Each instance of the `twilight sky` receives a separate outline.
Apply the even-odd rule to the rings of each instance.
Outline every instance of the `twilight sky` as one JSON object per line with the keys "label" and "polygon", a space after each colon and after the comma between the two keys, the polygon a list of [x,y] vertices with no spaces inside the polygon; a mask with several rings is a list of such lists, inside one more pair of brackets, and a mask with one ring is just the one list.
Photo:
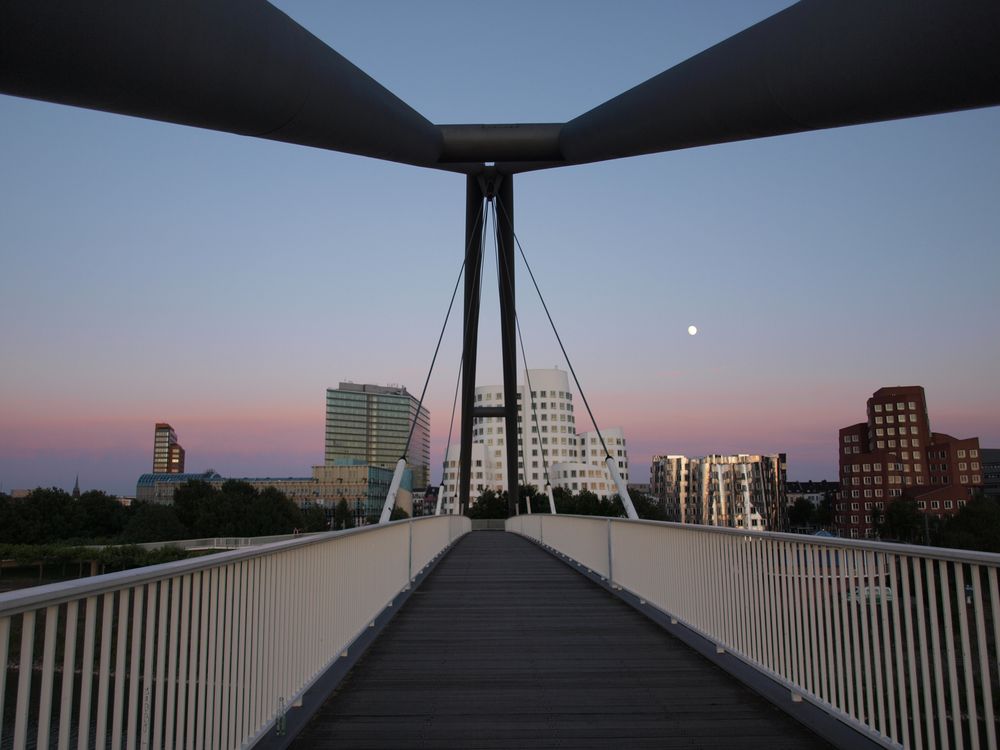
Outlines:
{"label": "twilight sky", "polygon": [[[325,389],[343,381],[403,384],[418,395],[461,261],[464,226],[464,177],[291,145],[0,96],[0,489],[73,485],[133,495],[138,474],[150,470],[154,422],[170,421],[187,451],[188,468],[238,476],[302,476],[323,459]],[[882,385],[919,384],[926,388],[932,428],[1000,448],[1000,199],[1000,107],[710,147],[518,176],[515,185],[516,227],[600,424],[625,428],[634,481],[645,481],[653,453],[788,452],[790,479],[836,478],[837,428],[863,419],[865,398]],[[555,122],[569,119],[790,4],[779,0],[680,2],[510,2],[501,13],[464,3],[281,1],[279,7],[434,122]],[[460,315],[454,315],[426,398],[432,421],[432,475],[438,479],[460,354]],[[522,266],[517,299],[530,367],[565,366]],[[478,383],[500,383],[496,281],[487,261]]]}

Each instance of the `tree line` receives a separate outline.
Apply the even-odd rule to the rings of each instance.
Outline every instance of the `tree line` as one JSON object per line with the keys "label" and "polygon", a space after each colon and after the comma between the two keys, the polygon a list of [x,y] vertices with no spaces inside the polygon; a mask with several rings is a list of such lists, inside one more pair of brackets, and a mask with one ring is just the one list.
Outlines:
{"label": "tree line", "polygon": [[[331,527],[325,511],[317,507],[302,509],[275,488],[257,489],[245,482],[230,480],[218,486],[201,481],[191,481],[177,487],[173,505],[140,503],[124,506],[115,498],[97,490],[82,493],[77,499],[59,488],[37,488],[26,497],[15,499],[0,493],[0,544],[35,545],[127,544],[222,536],[258,536],[288,534],[297,531],[322,531]],[[344,501],[334,510],[333,528],[350,528],[354,521]]]}
{"label": "tree line", "polygon": [[[555,487],[552,492],[557,514],[611,517],[625,517],[624,505],[617,494],[610,498],[602,498],[587,490],[574,493],[561,487]],[[482,493],[466,512],[467,517],[474,519],[503,519],[508,517],[508,492],[489,489]],[[530,503],[531,513],[548,513],[550,509],[547,495],[533,485],[519,485],[519,513],[526,513]],[[639,517],[648,520],[668,520],[665,511],[653,500],[640,493],[630,494],[633,504]]]}

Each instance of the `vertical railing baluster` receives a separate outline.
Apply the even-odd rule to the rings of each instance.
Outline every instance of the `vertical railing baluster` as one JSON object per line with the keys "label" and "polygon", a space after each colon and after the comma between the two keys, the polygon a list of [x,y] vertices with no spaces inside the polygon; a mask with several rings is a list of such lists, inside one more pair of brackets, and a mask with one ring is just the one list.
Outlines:
{"label": "vertical railing baluster", "polygon": [[163,716],[163,747],[168,750],[172,750],[174,745],[174,730],[177,711],[178,679],[178,644],[180,625],[181,596],[182,578],[176,577],[170,580],[169,627],[168,663],[167,667],[165,709]]}
{"label": "vertical railing baluster", "polygon": [[[899,705],[899,733],[892,738],[899,738],[899,743],[905,747],[910,745],[910,707],[912,700],[907,701],[910,683],[906,677],[907,664],[903,656],[903,628],[899,613],[900,598],[903,594],[902,584],[907,577],[905,557],[893,554],[892,559],[893,582],[892,605],[892,636],[896,658],[896,699]],[[909,612],[909,596],[903,600]],[[908,624],[906,634],[909,634]],[[911,655],[907,650],[906,655]]]}
{"label": "vertical railing baluster", "polygon": [[11,629],[10,617],[0,617],[0,665],[4,665],[0,670],[0,736],[2,736],[4,711],[1,709],[5,705],[6,695],[6,684],[7,672],[6,665],[8,660],[9,648],[9,641]]}
{"label": "vertical railing baluster", "polygon": [[78,600],[73,600],[67,603],[65,626],[64,649],[58,745],[59,750],[68,750],[70,741],[71,731],[75,668],[78,619]]}
{"label": "vertical railing baluster", "polygon": [[211,743],[215,682],[216,625],[218,618],[218,609],[217,604],[219,567],[214,567],[205,574],[207,580],[203,580],[202,623],[202,645],[199,668],[198,705],[198,718],[196,734],[197,750],[202,750],[207,746],[212,747]]}
{"label": "vertical railing baluster", "polygon": [[140,680],[140,666],[143,625],[143,606],[146,588],[143,584],[133,588],[133,602],[129,693],[127,731],[126,741],[128,750],[134,750],[138,739],[138,724],[141,713],[141,706],[139,698]]}
{"label": "vertical railing baluster", "polygon": [[99,675],[97,713],[95,729],[95,737],[98,744],[103,745],[107,736],[107,732],[110,694],[111,668],[111,658],[113,634],[113,622],[115,610],[115,592],[109,592],[104,595],[102,606],[102,621],[99,666]]}
{"label": "vertical railing baluster", "polygon": [[963,732],[961,718],[961,706],[957,670],[957,656],[953,628],[953,616],[949,575],[952,568],[952,564],[940,559],[938,566],[941,589],[941,594],[948,672],[948,683],[951,711],[950,733],[953,737],[956,748],[963,748]]}
{"label": "vertical railing baluster", "polygon": [[958,616],[963,667],[965,694],[965,704],[969,719],[968,729],[969,737],[969,746],[974,750],[978,750],[979,746],[978,716],[972,666],[972,649],[968,625],[967,600],[965,588],[964,565],[958,562],[955,566],[956,580],[956,597],[958,608]]}
{"label": "vertical railing baluster", "polygon": [[940,634],[938,596],[938,586],[935,580],[935,570],[931,559],[925,558],[923,562],[926,581],[930,628],[930,647],[933,665],[934,695],[936,702],[935,714],[937,718],[938,728],[938,737],[942,750],[949,750],[950,747],[945,696],[944,672],[942,660],[942,646]]}
{"label": "vertical railing baluster", "polygon": [[140,736],[139,740],[141,750],[149,749],[151,726],[151,708],[154,674],[154,666],[157,624],[157,593],[158,583],[147,583],[146,600],[145,627],[143,639],[143,671],[140,720]]}
{"label": "vertical railing baluster", "polygon": [[880,698],[880,722],[882,718],[882,711],[887,709],[889,723],[880,729],[883,734],[895,740],[897,736],[896,731],[896,711],[893,696],[894,677],[892,660],[891,633],[889,622],[889,610],[891,601],[894,597],[893,587],[895,575],[891,575],[893,560],[891,555],[884,553],[878,553],[877,558],[882,573],[879,610],[880,618],[880,637],[878,645],[884,661],[884,682],[879,680]]}
{"label": "vertical railing baluster", "polygon": [[[32,667],[34,649],[35,611],[31,610],[22,614],[19,671],[13,741],[13,750],[22,750],[26,748],[28,724],[28,714],[31,691],[31,683],[33,671]],[[7,667],[5,662],[2,667],[5,671]]]}
{"label": "vertical railing baluster", "polygon": [[188,717],[188,708],[193,692],[189,683],[189,667],[192,655],[196,650],[196,646],[190,640],[193,601],[198,595],[192,592],[194,579],[197,574],[188,574],[181,577],[180,632],[179,636],[177,697],[173,736],[176,746],[181,748],[190,747],[190,743],[186,744]]}
{"label": "vertical railing baluster", "polygon": [[129,595],[135,595],[135,590],[126,588],[118,592],[118,637],[115,646],[115,696],[111,713],[111,748],[117,748],[122,747],[122,727],[125,710],[125,689],[127,666],[126,658],[127,654],[129,617]]}
{"label": "vertical railing baluster", "polygon": [[166,673],[166,662],[167,658],[166,649],[169,618],[168,608],[170,580],[161,580],[159,584],[159,603],[158,608],[155,671],[154,699],[151,705],[152,713],[152,744],[153,750],[161,750],[162,746],[164,715],[164,704]]}
{"label": "vertical railing baluster", "polygon": [[96,610],[98,601],[96,597],[87,597],[85,611],[85,623],[81,669],[81,685],[78,721],[78,736],[77,747],[81,750],[86,750],[89,744],[94,655],[95,651]]}
{"label": "vertical railing baluster", "polygon": [[[926,656],[928,652],[927,628],[926,623],[926,609],[924,602],[925,587],[923,581],[921,560],[916,558],[913,565],[914,581],[914,599],[917,606],[916,614],[919,649],[919,654]],[[930,666],[927,658],[920,658],[921,668],[923,707],[926,734],[925,739],[925,746],[930,750],[936,750],[936,741],[934,729],[934,716],[932,691],[930,679]]]}
{"label": "vertical railing baluster", "polygon": [[[59,605],[46,607],[40,699],[36,744],[38,748],[48,748],[51,729],[53,690]],[[0,662],[0,671],[6,672],[6,658],[0,645],[0,656],[5,656]],[[0,713],[4,704],[2,687],[0,689]],[[5,636],[0,630],[0,640]]]}
{"label": "vertical railing baluster", "polygon": [[872,571],[869,565],[869,559],[866,553],[856,554],[856,560],[861,560],[858,568],[860,572],[857,602],[862,652],[862,669],[864,676],[865,699],[864,704],[866,712],[863,722],[874,729],[876,723],[875,714],[875,704],[872,661],[877,662],[877,657],[871,646],[871,635],[869,627],[871,611],[871,593]]}
{"label": "vertical railing baluster", "polygon": [[[985,725],[987,746],[991,750],[996,750],[997,741],[993,705],[989,659],[987,647],[981,579],[981,571],[978,565],[970,565],[970,572],[973,589],[973,599],[977,641],[978,664],[980,671],[980,680],[984,721]],[[996,596],[996,591],[992,591],[992,595]]]}
{"label": "vertical railing baluster", "polygon": [[226,565],[225,570],[223,597],[224,609],[223,629],[222,636],[220,640],[223,654],[222,664],[220,700],[220,719],[217,726],[216,736],[217,736],[216,746],[220,748],[230,747],[229,725],[232,685],[233,615],[237,597],[235,578],[235,570],[233,565]]}

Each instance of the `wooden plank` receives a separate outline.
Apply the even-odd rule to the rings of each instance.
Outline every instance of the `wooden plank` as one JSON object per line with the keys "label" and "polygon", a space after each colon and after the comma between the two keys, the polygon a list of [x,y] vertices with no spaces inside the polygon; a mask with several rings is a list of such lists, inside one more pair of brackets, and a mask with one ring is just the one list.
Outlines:
{"label": "wooden plank", "polygon": [[827,746],[802,726],[622,602],[522,538],[502,532],[480,531],[465,536],[414,594],[293,745],[298,748],[418,747],[493,748],[569,747],[750,748],[778,750]]}

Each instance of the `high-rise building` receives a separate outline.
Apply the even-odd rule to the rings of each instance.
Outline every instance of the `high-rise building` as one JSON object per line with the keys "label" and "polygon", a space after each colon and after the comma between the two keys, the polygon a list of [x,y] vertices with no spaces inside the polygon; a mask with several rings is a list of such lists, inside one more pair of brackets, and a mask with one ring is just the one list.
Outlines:
{"label": "high-rise building", "polygon": [[651,492],[667,512],[669,519],[676,522],[783,532],[787,528],[786,454],[780,453],[769,455],[711,455],[699,458],[691,458],[681,455],[653,456],[651,470]]}
{"label": "high-rise building", "polygon": [[156,423],[154,437],[153,473],[172,474],[184,474],[185,456],[184,450],[178,442],[176,433],[169,423]]}
{"label": "high-rise building", "polygon": [[[430,417],[426,408],[418,406],[418,400],[403,387],[347,383],[342,382],[337,389],[326,389],[326,410],[325,464],[332,467],[340,460],[351,459],[392,470],[406,451],[407,465],[412,470],[414,487],[426,487],[429,479],[430,447]],[[412,436],[407,451],[406,444],[412,427]]]}
{"label": "high-rise building", "polygon": [[[572,394],[566,372],[558,369],[528,369],[524,383],[518,387],[518,463],[520,483],[542,489],[546,486],[546,473],[550,484],[573,492],[588,491],[603,497],[613,497],[617,490],[605,464],[606,456],[600,437],[616,462],[623,481],[628,481],[628,457],[623,431],[615,426],[598,432],[577,433]],[[470,495],[473,499],[486,489],[506,491],[506,459],[508,446],[504,417],[476,417],[474,421]],[[442,506],[446,512],[455,512],[457,506],[460,446],[455,444],[448,447],[442,484]],[[504,405],[502,385],[485,385],[475,388],[475,405],[487,407]],[[531,436],[524,440],[525,430]],[[529,401],[528,382],[531,392]]]}
{"label": "high-rise building", "polygon": [[924,390],[921,386],[897,386],[878,389],[867,402],[867,421],[842,428],[839,432],[840,491],[834,520],[841,535],[856,538],[875,537],[879,520],[892,502],[903,498],[915,500],[920,511],[939,517],[954,515],[983,484],[978,438],[958,439],[946,434],[931,431]]}

